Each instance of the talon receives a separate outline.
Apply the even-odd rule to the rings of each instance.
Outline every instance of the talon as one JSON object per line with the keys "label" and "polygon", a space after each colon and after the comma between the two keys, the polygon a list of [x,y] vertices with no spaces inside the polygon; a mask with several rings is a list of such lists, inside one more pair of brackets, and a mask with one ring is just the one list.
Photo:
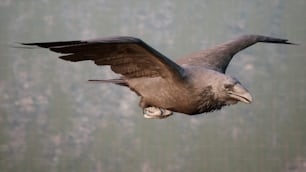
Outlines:
{"label": "talon", "polygon": [[155,119],[160,118],[158,117],[162,115],[162,111],[158,108],[154,107],[146,107],[148,108],[144,108],[143,113],[145,118],[151,119]]}
{"label": "talon", "polygon": [[145,118],[150,119],[161,119],[171,116],[173,114],[172,111],[167,110],[165,109],[154,107],[148,107],[143,109],[143,114]]}

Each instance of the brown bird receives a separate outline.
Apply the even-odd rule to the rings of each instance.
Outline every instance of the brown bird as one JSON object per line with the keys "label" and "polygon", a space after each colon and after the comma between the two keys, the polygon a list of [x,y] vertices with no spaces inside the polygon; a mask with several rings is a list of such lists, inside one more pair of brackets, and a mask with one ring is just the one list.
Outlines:
{"label": "brown bird", "polygon": [[194,53],[175,62],[171,60],[141,40],[137,38],[125,36],[113,37],[83,41],[48,42],[38,43],[21,43],[24,45],[48,48],[52,51],[63,54],[60,58],[65,60],[74,62],[88,60],[92,60],[97,65],[109,65],[114,72],[121,75],[119,79],[103,80],[89,80],[105,83],[111,83],[127,87],[141,97],[140,106],[143,110],[143,114],[145,118],[156,118],[160,119],[165,118],[173,114],[173,112],[178,112],[190,115],[194,115],[221,109],[223,106],[235,104],[239,102],[252,103],[252,96],[244,86],[235,78],[225,74],[228,65],[235,54],[244,49],[258,42],[285,44],[292,44],[288,40],[258,35],[246,35],[208,49]]}

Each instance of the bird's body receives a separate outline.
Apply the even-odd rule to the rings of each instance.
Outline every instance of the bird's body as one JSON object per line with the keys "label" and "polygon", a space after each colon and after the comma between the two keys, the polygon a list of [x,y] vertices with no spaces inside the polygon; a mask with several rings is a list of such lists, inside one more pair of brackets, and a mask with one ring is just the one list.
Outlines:
{"label": "bird's body", "polygon": [[128,87],[141,97],[140,106],[144,111],[145,118],[164,118],[172,115],[172,112],[179,112],[191,115],[214,111],[222,108],[223,106],[235,104],[239,101],[249,103],[253,100],[250,93],[242,86],[238,80],[225,74],[226,69],[233,56],[240,51],[258,42],[264,42],[286,44],[291,44],[287,40],[257,35],[246,35],[219,45],[206,50],[200,51],[180,59],[175,63],[139,39],[132,37],[113,37],[96,40],[84,41],[51,42],[41,43],[24,43],[24,45],[33,45],[49,49],[56,52],[66,54],[59,58],[66,60],[75,62],[77,61],[92,60],[98,65],[110,65],[113,71],[121,75],[119,79],[103,80],[93,80],[105,83],[113,83],[119,85]]}
{"label": "bird's body", "polygon": [[221,106],[226,105],[226,103],[222,101],[216,103],[214,95],[210,93],[213,91],[212,83],[217,81],[214,79],[207,79],[211,75],[222,75],[217,72],[206,68],[194,67],[196,68],[185,68],[185,78],[183,82],[177,83],[171,80],[166,80],[160,77],[149,78],[131,79],[127,79],[126,81],[131,89],[141,96],[140,106],[143,108],[150,107],[148,106],[158,107],[172,111],[191,115],[198,114],[205,112],[209,112],[221,108]]}

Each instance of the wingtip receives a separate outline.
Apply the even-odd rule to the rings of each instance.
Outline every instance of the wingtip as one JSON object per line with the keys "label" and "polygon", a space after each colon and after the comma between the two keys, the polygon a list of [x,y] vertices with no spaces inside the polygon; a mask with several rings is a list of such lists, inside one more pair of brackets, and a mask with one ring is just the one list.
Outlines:
{"label": "wingtip", "polygon": [[298,43],[288,42],[288,41],[287,39],[286,44],[293,45],[301,45]]}
{"label": "wingtip", "polygon": [[291,42],[290,43],[288,39],[285,39],[274,37],[262,35],[249,35],[252,37],[256,39],[258,43],[259,42],[273,43],[280,44],[284,44],[295,45],[299,45],[299,44]]}
{"label": "wingtip", "polygon": [[16,42],[17,44],[24,45],[28,46],[35,45],[34,43],[26,43],[20,42]]}
{"label": "wingtip", "polygon": [[19,42],[15,42],[11,45],[8,45],[12,48],[16,48],[29,49],[33,49],[37,48],[35,45],[35,47],[31,45],[28,43]]}
{"label": "wingtip", "polygon": [[283,40],[278,43],[285,44],[296,45],[300,45],[299,44],[291,42],[290,43],[288,39],[280,39],[278,40]]}
{"label": "wingtip", "polygon": [[20,48],[33,49],[43,47],[41,46],[37,43],[29,43],[19,42],[15,42],[16,45],[15,46],[14,44],[15,48]]}

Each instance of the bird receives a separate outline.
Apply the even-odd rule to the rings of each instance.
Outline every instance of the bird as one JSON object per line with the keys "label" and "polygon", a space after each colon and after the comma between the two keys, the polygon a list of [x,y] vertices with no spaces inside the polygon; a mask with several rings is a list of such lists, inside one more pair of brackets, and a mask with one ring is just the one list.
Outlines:
{"label": "bird", "polygon": [[150,119],[163,119],[172,115],[176,112],[188,115],[194,115],[211,112],[220,109],[225,106],[237,104],[239,102],[250,104],[253,99],[251,93],[236,78],[226,74],[226,70],[233,56],[242,50],[254,44],[259,43],[293,44],[286,39],[282,39],[263,35],[254,35],[250,34],[240,36],[236,38],[207,49],[198,51],[174,61],[164,55],[137,37],[127,36],[114,36],[97,39],[70,41],[48,42],[20,43],[24,46],[34,46],[48,49],[54,52],[62,54],[58,58],[68,61],[75,62],[90,60],[99,66],[109,66],[112,71],[119,75],[117,78],[112,79],[88,80],[93,82],[108,83],[126,87],[137,94],[140,98],[139,106],[142,108],[144,117]]}

